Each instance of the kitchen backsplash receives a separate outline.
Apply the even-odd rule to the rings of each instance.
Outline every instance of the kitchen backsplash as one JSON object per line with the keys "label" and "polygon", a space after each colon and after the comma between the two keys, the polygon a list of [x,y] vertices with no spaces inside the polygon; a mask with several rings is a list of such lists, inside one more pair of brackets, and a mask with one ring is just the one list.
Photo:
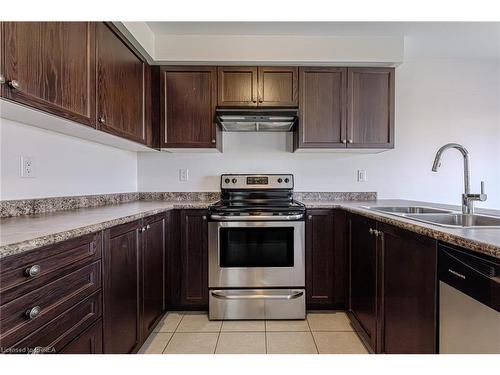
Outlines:
{"label": "kitchen backsplash", "polygon": [[[220,197],[220,192],[133,192],[129,193],[123,193],[92,195],[76,196],[56,197],[32,199],[12,200],[6,200],[0,201],[0,217],[2,218],[26,215],[33,215],[73,209],[105,206],[142,200],[185,201],[217,201]],[[354,201],[377,200],[377,192],[294,192],[294,198],[298,200],[345,201]]]}

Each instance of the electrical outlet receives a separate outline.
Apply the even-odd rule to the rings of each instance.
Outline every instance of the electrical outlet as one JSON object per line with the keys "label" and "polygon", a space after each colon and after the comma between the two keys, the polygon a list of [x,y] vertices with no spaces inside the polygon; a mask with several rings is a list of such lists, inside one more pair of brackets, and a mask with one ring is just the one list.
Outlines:
{"label": "electrical outlet", "polygon": [[189,179],[189,169],[179,169],[179,181],[183,182],[187,182]]}
{"label": "electrical outlet", "polygon": [[367,180],[366,170],[358,170],[357,173],[357,181],[360,182],[366,182]]}
{"label": "electrical outlet", "polygon": [[34,157],[30,156],[26,156],[22,155],[20,159],[21,168],[20,169],[20,173],[21,177],[26,178],[35,178],[35,161]]}

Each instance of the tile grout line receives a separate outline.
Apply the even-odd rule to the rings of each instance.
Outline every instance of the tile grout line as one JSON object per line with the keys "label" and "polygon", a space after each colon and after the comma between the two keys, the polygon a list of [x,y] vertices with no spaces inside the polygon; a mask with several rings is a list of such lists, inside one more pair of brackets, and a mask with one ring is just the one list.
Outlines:
{"label": "tile grout line", "polygon": [[224,321],[223,319],[222,321],[219,329],[218,336],[216,342],[216,344],[214,348],[214,353],[212,354],[216,354],[219,341],[222,329],[222,328]]}
{"label": "tile grout line", "polygon": [[[172,334],[164,348],[162,352],[162,354],[168,354],[166,353],[165,352],[166,348],[167,348],[169,343],[170,343],[174,336],[177,330],[177,329],[184,317],[184,313],[183,311],[181,318],[175,328]],[[168,316],[168,311],[167,314]]]}
{"label": "tile grout line", "polygon": [[309,322],[307,318],[307,314],[306,316],[306,321],[310,331],[310,333],[313,339],[313,341],[317,351],[317,354],[320,354],[319,349],[316,342],[315,338],[313,334],[313,332],[310,326]]}

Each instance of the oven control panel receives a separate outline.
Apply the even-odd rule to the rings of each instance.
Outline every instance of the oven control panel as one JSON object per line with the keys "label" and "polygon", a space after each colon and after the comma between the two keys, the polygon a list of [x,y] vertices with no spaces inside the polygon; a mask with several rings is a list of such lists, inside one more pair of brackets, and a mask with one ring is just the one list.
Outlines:
{"label": "oven control panel", "polygon": [[224,189],[293,189],[293,174],[272,174],[268,175],[258,174],[223,174],[221,177],[221,188]]}

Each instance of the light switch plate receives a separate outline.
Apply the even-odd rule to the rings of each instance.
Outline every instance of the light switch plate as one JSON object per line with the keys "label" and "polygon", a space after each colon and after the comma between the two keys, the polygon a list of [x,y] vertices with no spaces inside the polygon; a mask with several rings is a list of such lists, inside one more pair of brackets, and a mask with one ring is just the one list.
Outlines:
{"label": "light switch plate", "polygon": [[182,182],[187,182],[189,179],[189,169],[179,169],[179,181]]}
{"label": "light switch plate", "polygon": [[367,181],[367,177],[366,170],[358,170],[357,173],[357,181],[360,182],[365,182]]}
{"label": "light switch plate", "polygon": [[22,155],[20,159],[20,176],[24,178],[35,178],[35,161],[34,157],[30,156]]}

